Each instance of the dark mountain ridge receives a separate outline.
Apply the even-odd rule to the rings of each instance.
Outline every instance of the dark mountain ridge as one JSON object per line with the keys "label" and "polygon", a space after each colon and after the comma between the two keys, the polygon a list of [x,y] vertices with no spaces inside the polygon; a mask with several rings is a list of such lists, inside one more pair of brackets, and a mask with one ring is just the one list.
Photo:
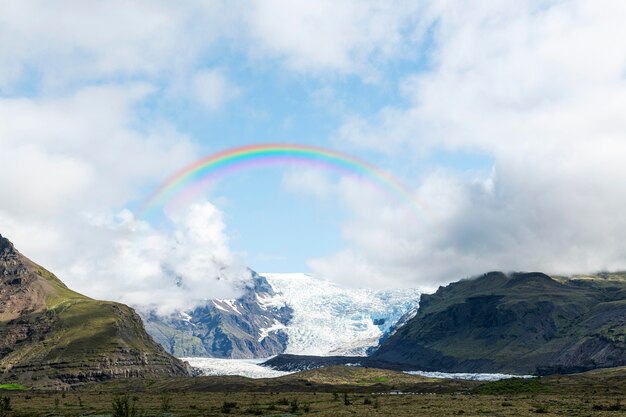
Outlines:
{"label": "dark mountain ridge", "polygon": [[435,294],[423,295],[417,315],[393,335],[373,354],[371,359],[400,364],[414,368],[451,372],[500,372],[534,374],[565,373],[597,368],[626,365],[626,275],[618,273],[567,278],[553,277],[540,273],[512,273],[491,272],[475,279],[463,280],[441,288]]}

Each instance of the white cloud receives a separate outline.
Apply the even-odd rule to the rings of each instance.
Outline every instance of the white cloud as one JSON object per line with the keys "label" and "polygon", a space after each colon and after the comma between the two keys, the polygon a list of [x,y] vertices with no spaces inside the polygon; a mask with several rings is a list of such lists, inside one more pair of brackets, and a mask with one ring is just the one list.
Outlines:
{"label": "white cloud", "polygon": [[31,211],[53,215],[52,208],[68,210],[79,207],[85,210],[104,207],[119,207],[131,200],[140,197],[139,189],[148,182],[158,181],[168,172],[174,172],[182,163],[193,159],[196,148],[190,141],[165,122],[154,120],[150,126],[142,126],[135,120],[136,108],[153,90],[142,83],[123,86],[107,85],[96,87],[86,87],[68,96],[50,98],[0,99],[0,145],[4,161],[0,183],[0,193],[14,196],[3,208],[24,215]]}
{"label": "white cloud", "polygon": [[239,88],[230,81],[228,79],[222,70],[216,69],[199,71],[193,78],[191,85],[191,93],[199,103],[201,103],[207,110],[214,111],[222,107],[225,103],[237,97],[240,93]]}
{"label": "white cloud", "polygon": [[[337,133],[343,142],[392,154],[414,154],[416,163],[432,149],[461,150],[489,154],[496,162],[491,176],[475,179],[438,171],[426,179],[417,193],[428,202],[436,216],[427,233],[403,231],[382,220],[377,223],[358,223],[350,229],[380,228],[382,235],[350,233],[358,259],[368,259],[374,269],[393,272],[379,252],[397,252],[399,246],[377,247],[372,242],[408,238],[410,250],[392,264],[405,269],[395,275],[399,281],[442,282],[492,269],[544,270],[555,274],[626,268],[626,247],[621,236],[626,224],[623,208],[626,204],[626,117],[626,47],[621,40],[626,37],[624,2],[573,1],[569,2],[517,2],[515,6],[491,3],[440,3],[437,11],[433,70],[408,77],[400,87],[410,103],[407,107],[384,107],[374,121],[351,115]],[[323,268],[332,270],[331,258]]]}
{"label": "white cloud", "polygon": [[167,1],[112,1],[108,2],[63,0],[53,3],[35,0],[25,0],[18,2],[3,2],[0,6],[0,91],[14,93],[23,82],[31,83],[41,78],[43,90],[54,91],[95,81],[138,78],[174,84],[191,77],[201,66],[202,60],[217,50],[215,42],[220,41],[237,53],[242,52],[260,60],[274,58],[291,70],[333,75],[337,72],[371,77],[379,66],[392,59],[413,54],[414,38],[406,36],[421,9],[421,4],[408,5],[404,2],[352,1],[259,1],[252,4],[238,1],[184,2],[173,5]]}
{"label": "white cloud", "polygon": [[163,314],[167,314],[203,304],[209,298],[235,298],[250,275],[243,262],[229,250],[227,237],[221,212],[209,202],[192,204],[186,211],[171,219],[173,228],[169,231],[154,229],[144,222],[137,220],[127,209],[114,216],[102,216],[90,219],[89,226],[95,233],[109,235],[113,244],[109,253],[77,258],[67,268],[67,274],[73,276],[76,285],[88,294],[98,294],[99,298],[113,299]]}
{"label": "white cloud", "polygon": [[204,50],[210,47],[216,38],[228,32],[231,12],[223,6],[223,2],[185,2],[173,7],[169,1],[115,1],[104,3],[97,1],[60,1],[53,4],[44,1],[27,0],[14,3],[3,3],[0,7],[0,69],[0,87],[8,88],[26,74],[42,75],[47,86],[71,84],[110,77],[124,77],[133,76],[158,77],[165,73],[188,72],[187,67],[193,64]]}
{"label": "white cloud", "polygon": [[256,44],[251,54],[282,58],[288,67],[295,70],[315,73],[324,72],[364,75],[369,78],[374,75],[376,67],[392,58],[410,57],[415,58],[414,50],[407,47],[414,41],[405,34],[417,20],[417,12],[421,12],[421,4],[409,4],[403,2],[355,1],[297,1],[280,0],[276,1],[257,1],[249,15],[250,36]]}
{"label": "white cloud", "polygon": [[23,253],[59,274],[68,285],[97,297],[70,266],[79,258],[98,265],[102,271],[111,272],[114,265],[101,265],[113,250],[114,239],[103,229],[89,225],[94,213],[117,210],[132,201],[140,201],[146,194],[146,188],[162,181],[164,177],[195,157],[197,150],[190,140],[165,122],[151,119],[151,125],[142,125],[136,118],[137,108],[154,90],[142,83],[122,86],[108,85],[83,88],[68,96],[41,98],[0,98],[0,193],[3,197],[0,213],[0,232],[10,238]]}

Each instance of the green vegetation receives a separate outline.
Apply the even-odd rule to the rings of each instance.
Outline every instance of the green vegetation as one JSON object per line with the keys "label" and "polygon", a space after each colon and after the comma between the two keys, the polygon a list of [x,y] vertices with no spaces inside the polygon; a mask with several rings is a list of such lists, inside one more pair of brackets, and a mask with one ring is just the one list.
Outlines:
{"label": "green vegetation", "polygon": [[0,399],[0,417],[6,417],[8,413],[12,410],[11,403],[11,399],[8,397],[3,397],[1,398]]}
{"label": "green vegetation", "polygon": [[365,387],[371,386],[384,385],[392,386],[410,383],[413,384],[436,381],[436,379],[407,374],[402,372],[381,369],[346,366],[331,366],[302,372],[284,377],[287,381],[295,379],[306,383],[329,384],[339,386],[346,384],[354,384]]}
{"label": "green vegetation", "polygon": [[[438,417],[454,415],[475,416],[483,415],[512,416],[560,415],[583,416],[609,416],[622,414],[625,408],[618,400],[626,395],[626,368],[603,369],[576,375],[555,376],[532,379],[513,379],[494,382],[461,381],[413,378],[402,382],[396,378],[394,386],[385,384],[364,385],[359,381],[363,378],[371,378],[378,370],[361,369],[361,373],[335,366],[325,370],[324,376],[327,381],[335,373],[343,383],[337,385],[318,383],[307,384],[302,375],[311,375],[311,371],[279,378],[257,380],[235,377],[164,378],[150,381],[137,378],[88,384],[63,393],[36,390],[22,391],[7,391],[7,407],[0,400],[0,417],[47,415],[60,415],[70,417],[89,415],[105,415],[119,417],[158,416],[180,416],[193,417],[226,415],[241,416],[259,415],[272,416],[289,415],[338,416],[381,416],[404,417],[423,415]],[[351,382],[345,379],[349,373],[357,378]],[[404,395],[393,395],[390,391],[402,391]],[[388,378],[394,379],[393,372]]]}
{"label": "green vegetation", "polygon": [[511,378],[487,383],[478,387],[477,392],[481,394],[501,395],[504,394],[535,393],[544,392],[548,392],[548,387],[537,379]]}
{"label": "green vegetation", "polygon": [[115,397],[112,402],[113,413],[113,417],[136,417],[140,415],[140,414],[136,407],[135,400],[126,395],[127,396]]}
{"label": "green vegetation", "polygon": [[[604,384],[601,379],[593,378],[594,384],[586,377],[567,377],[541,380],[542,384],[551,389],[543,392],[524,392],[501,394],[482,394],[479,390],[460,392],[452,382],[443,380],[431,383],[430,390],[412,391],[409,386],[403,386],[406,395],[394,395],[384,392],[358,393],[351,387],[336,400],[332,392],[308,391],[278,392],[275,385],[265,392],[255,391],[266,383],[260,381],[258,386],[232,385],[229,378],[214,378],[212,386],[205,385],[199,390],[181,390],[176,380],[164,381],[159,389],[147,390],[143,387],[132,388],[134,381],[114,381],[86,386],[79,390],[68,391],[65,397],[45,391],[11,392],[10,408],[3,417],[46,415],[60,415],[70,417],[89,415],[105,415],[117,417],[158,416],[180,416],[193,417],[226,415],[241,416],[260,415],[271,416],[294,415],[333,416],[381,416],[404,417],[425,415],[435,417],[455,415],[474,416],[486,415],[503,416],[570,415],[575,416],[618,415],[624,409],[616,399],[626,394],[626,380],[622,380],[618,393],[604,391]],[[301,390],[302,386],[291,386],[283,382],[280,386],[284,389]],[[162,410],[164,394],[169,398],[167,411]],[[594,386],[599,392],[592,395]],[[322,387],[314,385],[313,389],[318,390]],[[568,386],[567,390],[562,390],[562,385]],[[469,382],[466,387],[477,385]],[[118,395],[125,390],[127,395]],[[493,386],[493,382],[482,385]]]}
{"label": "green vegetation", "polygon": [[30,389],[26,386],[19,384],[15,383],[12,383],[8,384],[0,384],[0,390],[15,391],[20,391],[26,390]]}
{"label": "green vegetation", "polygon": [[221,412],[226,414],[230,414],[232,410],[236,409],[238,407],[236,402],[223,402],[222,406],[220,410]]}

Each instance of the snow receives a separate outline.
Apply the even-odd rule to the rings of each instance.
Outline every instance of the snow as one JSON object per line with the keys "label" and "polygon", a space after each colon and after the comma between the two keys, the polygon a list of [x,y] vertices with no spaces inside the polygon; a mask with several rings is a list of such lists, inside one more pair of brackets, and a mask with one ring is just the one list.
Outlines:
{"label": "snow", "polygon": [[283,329],[285,328],[285,325],[281,323],[277,320],[274,320],[274,322],[271,326],[267,328],[263,328],[259,329],[259,336],[258,341],[260,342],[268,336],[271,332]]}
{"label": "snow", "polygon": [[282,300],[278,297],[274,297],[270,295],[256,293],[256,297],[258,305],[264,310],[268,310],[270,308],[274,308],[278,309],[285,306],[284,300]]}
{"label": "snow", "polygon": [[[344,288],[332,283],[314,278],[308,274],[296,273],[261,273],[266,278],[276,295],[257,298],[261,307],[288,305],[293,309],[293,317],[284,329],[288,336],[288,343],[285,353],[322,356],[337,355],[365,356],[368,348],[377,345],[381,337],[393,327],[403,315],[417,306],[420,294],[416,289],[383,291]],[[380,324],[374,324],[374,320],[385,321]]]}
{"label": "snow", "polygon": [[242,314],[237,307],[235,303],[237,301],[233,299],[223,299],[225,300],[221,300],[225,303],[233,310],[240,315],[242,315]]}
{"label": "snow", "polygon": [[229,311],[225,308],[220,305],[221,301],[219,300],[213,300],[213,303],[216,308],[225,312],[229,313]]}
{"label": "snow", "polygon": [[191,357],[189,358],[180,358],[187,362],[193,367],[201,370],[202,374],[206,376],[231,375],[237,375],[252,378],[273,378],[293,373],[274,370],[270,368],[259,365],[268,359],[225,359],[211,358]]}
{"label": "snow", "polygon": [[415,371],[406,371],[407,374],[416,375],[433,378],[448,379],[457,379],[477,381],[496,381],[504,379],[517,378],[535,378],[531,375],[518,375],[495,373],[453,373],[437,372]]}

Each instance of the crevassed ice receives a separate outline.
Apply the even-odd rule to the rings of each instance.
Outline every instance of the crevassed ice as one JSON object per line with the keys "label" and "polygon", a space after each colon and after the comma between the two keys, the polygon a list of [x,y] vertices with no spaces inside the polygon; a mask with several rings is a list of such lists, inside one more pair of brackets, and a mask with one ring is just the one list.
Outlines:
{"label": "crevassed ice", "polygon": [[202,374],[208,376],[231,375],[236,375],[251,378],[272,378],[290,374],[291,372],[278,371],[267,367],[260,366],[261,363],[268,359],[225,359],[211,358],[191,357],[189,358],[180,358],[184,361],[188,362],[191,366],[200,370]]}
{"label": "crevassed ice", "polygon": [[378,344],[379,339],[394,326],[403,315],[416,307],[419,301],[420,291],[413,289],[379,291],[368,289],[348,289],[329,282],[316,279],[307,274],[297,273],[262,273],[276,294],[270,297],[257,298],[262,306],[289,305],[293,310],[293,318],[284,329],[288,336],[288,344],[285,353],[322,356],[337,355],[365,356],[367,349]]}

